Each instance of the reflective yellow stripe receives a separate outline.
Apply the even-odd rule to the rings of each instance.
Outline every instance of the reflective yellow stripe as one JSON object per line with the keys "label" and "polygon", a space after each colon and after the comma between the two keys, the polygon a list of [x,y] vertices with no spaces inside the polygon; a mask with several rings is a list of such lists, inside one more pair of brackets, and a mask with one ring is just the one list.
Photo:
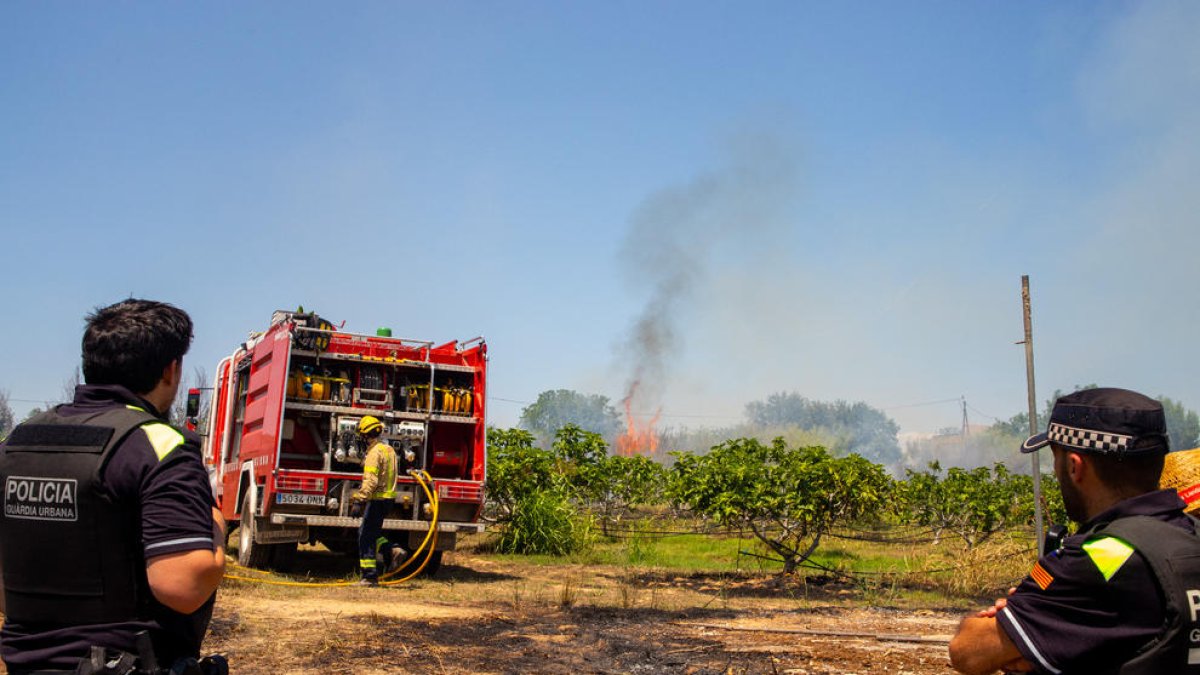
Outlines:
{"label": "reflective yellow stripe", "polygon": [[374,467],[366,467],[365,466],[364,471],[368,473],[377,474],[378,472],[378,468]]}
{"label": "reflective yellow stripe", "polygon": [[141,407],[130,404],[126,404],[126,408],[129,409],[141,412],[148,412],[141,408]]}
{"label": "reflective yellow stripe", "polygon": [[376,562],[374,558],[367,559],[363,558],[365,559],[360,559],[360,567],[364,569],[376,569]]}
{"label": "reflective yellow stripe", "polygon": [[142,426],[160,462],[176,448],[184,444],[185,438],[179,431],[164,423],[155,422]]}
{"label": "reflective yellow stripe", "polygon": [[1110,580],[1134,552],[1133,548],[1123,541],[1114,537],[1104,537],[1083,544],[1083,548],[1102,575],[1106,581]]}

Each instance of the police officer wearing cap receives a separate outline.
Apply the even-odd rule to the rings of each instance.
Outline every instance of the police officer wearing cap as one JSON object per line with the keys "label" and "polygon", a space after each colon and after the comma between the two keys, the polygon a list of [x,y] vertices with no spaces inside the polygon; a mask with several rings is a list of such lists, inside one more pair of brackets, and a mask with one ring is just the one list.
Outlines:
{"label": "police officer wearing cap", "polygon": [[1136,392],[1109,387],[1077,391],[1055,401],[1047,432],[1028,438],[1021,452],[1032,452],[1048,445],[1054,457],[1054,468],[1068,516],[1079,524],[1078,532],[1044,554],[1021,583],[991,607],[964,619],[948,648],[952,665],[961,673],[1025,672],[1139,675],[1200,674],[1200,541],[1191,518],[1184,513],[1185,503],[1174,490],[1157,489],[1169,443],[1162,404]]}
{"label": "police officer wearing cap", "polygon": [[5,621],[0,634],[0,650],[9,674],[98,673],[221,672],[224,660],[197,660],[224,568],[224,523],[214,502],[196,435],[171,427],[166,418],[182,378],[182,360],[192,340],[192,321],[184,311],[165,303],[131,299],[95,311],[88,318],[82,342],[83,385],[76,387],[73,400],[22,423],[0,445],[0,478],[5,506],[0,521],[0,562],[3,568]]}
{"label": "police officer wearing cap", "polygon": [[377,554],[383,551],[385,560],[389,560],[394,565],[405,552],[382,536],[382,524],[394,504],[397,473],[397,457],[394,448],[381,440],[383,429],[383,423],[373,416],[367,415],[360,420],[357,430],[369,448],[363,463],[363,477],[361,486],[351,497],[351,502],[356,508],[364,505],[358,538],[360,571],[362,576],[360,584],[373,586],[378,584]]}

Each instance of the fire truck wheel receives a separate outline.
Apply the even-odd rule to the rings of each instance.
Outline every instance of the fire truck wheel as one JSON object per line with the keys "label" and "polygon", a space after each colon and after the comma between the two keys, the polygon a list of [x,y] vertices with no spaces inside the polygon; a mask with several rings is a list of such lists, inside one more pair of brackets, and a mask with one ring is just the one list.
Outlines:
{"label": "fire truck wheel", "polygon": [[434,577],[440,569],[444,552],[440,550],[435,550],[427,563],[421,572],[421,576],[426,577]]}
{"label": "fire truck wheel", "polygon": [[275,570],[286,570],[292,563],[295,557],[298,546],[296,542],[286,542],[269,546],[270,552],[270,567]]}
{"label": "fire truck wheel", "polygon": [[257,523],[253,511],[253,505],[249,491],[243,498],[239,528],[238,564],[244,567],[257,568],[266,568],[270,562],[271,550],[269,546],[255,543],[255,533],[257,529]]}

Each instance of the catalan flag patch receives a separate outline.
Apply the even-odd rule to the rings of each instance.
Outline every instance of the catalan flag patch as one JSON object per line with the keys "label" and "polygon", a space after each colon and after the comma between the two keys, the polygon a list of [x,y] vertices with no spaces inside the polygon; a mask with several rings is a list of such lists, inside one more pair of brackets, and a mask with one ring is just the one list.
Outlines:
{"label": "catalan flag patch", "polygon": [[1050,574],[1041,566],[1040,562],[1035,564],[1030,573],[1031,578],[1033,579],[1042,590],[1046,590],[1054,580],[1054,577]]}

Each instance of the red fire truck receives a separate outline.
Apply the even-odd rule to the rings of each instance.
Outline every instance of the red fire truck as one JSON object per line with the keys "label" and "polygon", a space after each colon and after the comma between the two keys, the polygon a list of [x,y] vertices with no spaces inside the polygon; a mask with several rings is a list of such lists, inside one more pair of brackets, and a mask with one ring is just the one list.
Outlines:
{"label": "red fire truck", "polygon": [[[366,414],[379,418],[386,428],[382,439],[397,449],[399,475],[394,508],[384,522],[385,535],[414,552],[429,533],[434,506],[409,470],[428,472],[437,502],[437,534],[426,572],[436,572],[443,551],[453,549],[459,533],[480,532],[486,462],[485,425],[486,345],[482,338],[443,344],[391,337],[391,329],[379,329],[374,336],[344,332],[315,314],[301,311],[275,311],[268,330],[254,335],[218,364],[205,429],[203,454],[224,518],[239,527],[238,563],[254,568],[283,564],[301,542],[319,542],[331,549],[355,554],[359,518],[350,516],[349,497],[360,484],[364,451],[355,433],[357,422]],[[199,408],[198,391],[189,395],[189,414]]]}

